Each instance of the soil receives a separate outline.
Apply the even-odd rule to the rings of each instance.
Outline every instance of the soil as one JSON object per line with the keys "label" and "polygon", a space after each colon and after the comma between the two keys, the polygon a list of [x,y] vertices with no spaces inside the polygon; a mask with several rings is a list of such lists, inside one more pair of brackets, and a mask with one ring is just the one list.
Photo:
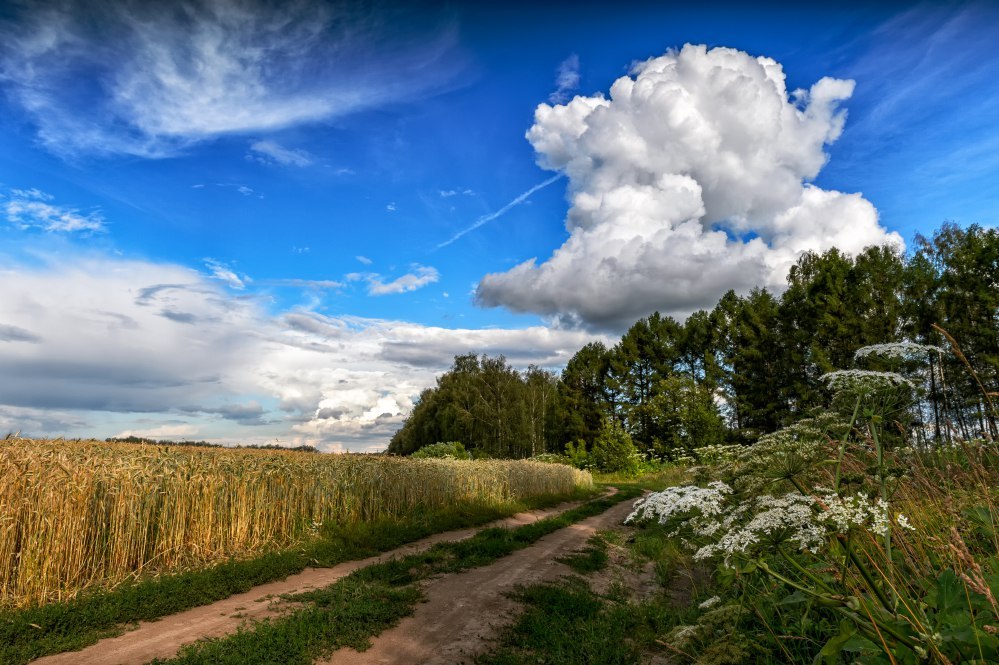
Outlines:
{"label": "soil", "polygon": [[505,557],[490,565],[428,581],[424,587],[426,602],[420,605],[412,616],[404,619],[396,626],[373,639],[371,649],[361,652],[343,648],[321,663],[331,665],[452,665],[472,662],[475,656],[487,649],[502,627],[511,623],[520,607],[510,596],[517,586],[548,582],[573,573],[572,569],[555,559],[582,548],[595,532],[617,527],[632,509],[632,502],[625,501],[602,513],[548,535],[529,547]]}
{"label": "soil", "polygon": [[[151,622],[142,622],[132,630],[119,636],[102,640],[80,651],[57,654],[32,661],[33,665],[141,665],[155,658],[170,658],[176,655],[182,646],[201,639],[222,636],[234,632],[246,622],[280,614],[283,604],[279,596],[325,587],[363,567],[426,550],[438,542],[467,540],[484,526],[436,534],[374,557],[344,563],[328,568],[311,568],[282,580],[262,585],[248,591],[208,605],[198,607]],[[485,526],[516,527],[555,515],[577,506],[581,502],[569,502],[547,509],[520,513]],[[462,596],[467,590],[460,586],[451,589],[451,601],[464,604]],[[402,660],[397,662],[413,663],[418,661]]]}

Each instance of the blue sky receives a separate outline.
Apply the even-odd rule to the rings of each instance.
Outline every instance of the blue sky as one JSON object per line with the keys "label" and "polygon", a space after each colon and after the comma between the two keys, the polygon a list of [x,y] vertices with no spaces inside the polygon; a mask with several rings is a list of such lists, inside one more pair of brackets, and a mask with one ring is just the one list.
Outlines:
{"label": "blue sky", "polygon": [[588,339],[611,340],[638,317],[659,310],[681,318],[730,289],[781,288],[787,268],[803,250],[907,242],[949,220],[993,226],[999,191],[998,9],[986,4],[879,5],[849,8],[722,5],[689,6],[526,3],[504,6],[386,4],[363,9],[308,0],[288,5],[205,0],[167,11],[157,3],[9,2],[0,4],[0,369],[0,428],[50,436],[143,436],[315,444],[329,450],[383,448],[419,394],[458,352],[505,353],[515,364],[558,368]]}

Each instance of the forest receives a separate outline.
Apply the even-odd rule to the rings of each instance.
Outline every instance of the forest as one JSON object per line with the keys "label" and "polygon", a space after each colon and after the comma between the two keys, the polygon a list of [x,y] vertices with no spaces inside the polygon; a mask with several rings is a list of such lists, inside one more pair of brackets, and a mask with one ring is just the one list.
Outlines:
{"label": "forest", "polygon": [[[870,247],[853,258],[835,249],[821,253],[805,252],[791,269],[782,295],[756,288],[743,297],[729,290],[710,311],[697,310],[682,323],[657,312],[634,323],[611,349],[597,341],[580,348],[559,374],[535,367],[519,372],[502,357],[463,355],[421,395],[409,418],[391,440],[389,453],[408,454],[434,442],[459,441],[475,456],[518,458],[584,445],[588,450],[608,426],[623,428],[645,456],[665,460],[687,455],[695,448],[719,444],[747,443],[805,417],[828,400],[829,392],[820,378],[832,371],[846,369],[892,370],[908,376],[917,387],[918,403],[901,427],[918,440],[999,436],[999,426],[982,401],[999,392],[999,230],[946,223],[929,237],[917,236],[908,254],[888,246]],[[907,341],[941,348],[919,364],[901,358],[853,357],[862,346]],[[982,387],[964,379],[968,364],[976,370]],[[962,354],[950,353],[951,343],[941,329],[958,343]]]}

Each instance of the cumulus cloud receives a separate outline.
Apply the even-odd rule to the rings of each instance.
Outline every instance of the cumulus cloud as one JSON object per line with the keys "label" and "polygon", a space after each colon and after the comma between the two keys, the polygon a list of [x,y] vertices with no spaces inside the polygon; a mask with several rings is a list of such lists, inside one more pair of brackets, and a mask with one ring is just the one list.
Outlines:
{"label": "cumulus cloud", "polygon": [[4,335],[29,342],[0,342],[0,428],[43,435],[106,436],[117,433],[164,438],[195,436],[211,440],[315,445],[326,450],[383,448],[413,406],[413,402],[459,354],[471,352],[504,353],[515,366],[563,366],[577,349],[596,337],[583,332],[536,327],[520,330],[474,330],[431,327],[408,322],[321,314],[304,308],[273,314],[264,309],[265,300],[232,293],[204,273],[179,266],[111,258],[58,256],[34,266],[5,266],[0,312]]}
{"label": "cumulus cloud", "polygon": [[77,232],[89,233],[106,231],[106,221],[100,211],[82,212],[77,209],[58,205],[53,202],[54,197],[35,188],[26,190],[22,189],[12,189],[6,197],[0,195],[0,204],[8,223],[22,230],[39,229],[48,232],[72,233]]}
{"label": "cumulus cloud", "polygon": [[287,148],[271,140],[255,141],[250,147],[252,159],[266,163],[276,163],[281,165],[303,167],[312,165],[316,159],[305,150]]}
{"label": "cumulus cloud", "polygon": [[384,277],[377,273],[350,273],[344,277],[349,281],[366,281],[368,285],[368,294],[375,296],[404,293],[414,291],[439,280],[440,275],[437,268],[415,264],[410,267],[412,271],[393,280],[386,282]]}
{"label": "cumulus cloud", "polygon": [[[276,4],[253,0],[200,0],[178,4],[42,0],[13,7],[0,21],[0,82],[35,122],[40,140],[54,152],[169,156],[196,142],[227,134],[253,134],[330,119],[364,108],[443,90],[462,68],[461,59],[454,51],[457,36],[442,12],[436,22],[430,13],[412,21],[415,9],[400,6],[384,10],[393,20],[373,21],[369,8],[306,1]],[[270,149],[270,158],[300,160],[303,156]],[[395,26],[407,25],[407,33]]]}
{"label": "cumulus cloud", "polygon": [[358,255],[354,257],[356,260],[364,265],[372,265],[372,259],[362,255]]}
{"label": "cumulus cloud", "polygon": [[902,244],[901,237],[880,227],[875,207],[860,195],[820,189],[812,183],[827,159],[824,147],[841,136],[846,115],[840,104],[852,95],[854,82],[823,77],[808,90],[788,91],[780,63],[732,49],[689,45],[639,64],[612,85],[609,96],[578,96],[564,105],[539,104],[527,137],[536,151],[539,166],[567,175],[570,209],[565,222],[570,238],[546,260],[529,259],[508,271],[484,276],[475,292],[479,304],[546,315],[562,321],[618,329],[655,310],[682,317],[699,308],[711,306],[728,288],[743,292],[759,285],[781,290],[788,270],[802,251],[837,247],[851,254],[883,242]]}
{"label": "cumulus cloud", "polygon": [[579,69],[580,65],[578,54],[572,54],[558,66],[556,80],[556,90],[549,95],[549,102],[555,104],[560,104],[566,102],[569,98],[570,94],[578,88],[580,79]]}

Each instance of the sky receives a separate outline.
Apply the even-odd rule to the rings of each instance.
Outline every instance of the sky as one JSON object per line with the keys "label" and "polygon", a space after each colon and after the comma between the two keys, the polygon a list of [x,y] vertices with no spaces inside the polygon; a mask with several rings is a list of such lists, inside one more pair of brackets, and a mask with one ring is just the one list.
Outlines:
{"label": "sky", "polygon": [[423,390],[461,353],[503,354],[519,369],[533,364],[557,371],[587,341],[613,341],[637,319],[656,311],[682,319],[731,290],[783,289],[788,268],[804,252],[838,247],[852,255],[875,243],[905,248],[946,221],[995,227],[999,192],[999,6],[988,4],[867,4],[491,3],[464,4],[198,1],[184,3],[0,0],[0,430],[47,437],[136,436],[317,447],[327,451],[382,451]]}

